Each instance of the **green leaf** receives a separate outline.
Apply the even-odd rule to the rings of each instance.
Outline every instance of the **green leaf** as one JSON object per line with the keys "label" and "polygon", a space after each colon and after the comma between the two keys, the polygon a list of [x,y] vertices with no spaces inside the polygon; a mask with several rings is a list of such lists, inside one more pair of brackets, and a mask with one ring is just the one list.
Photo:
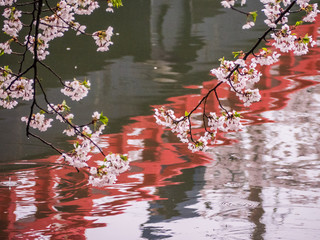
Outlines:
{"label": "green leaf", "polygon": [[123,0],[110,0],[113,6],[118,7],[116,8],[123,6],[122,1]]}
{"label": "green leaf", "polygon": [[9,72],[10,74],[12,72],[8,65],[7,65],[5,66],[4,67],[5,71]]}
{"label": "green leaf", "polygon": [[40,114],[42,114],[46,113],[44,110],[40,110]]}
{"label": "green leaf", "polygon": [[186,110],[185,113],[186,118],[189,114]]}
{"label": "green leaf", "polygon": [[102,114],[104,113],[101,113],[100,116],[99,120],[102,124],[107,125],[109,120],[108,119],[107,117]]}
{"label": "green leaf", "polygon": [[256,11],[252,12],[249,12],[249,13],[252,18],[255,23],[258,15]]}
{"label": "green leaf", "polygon": [[124,161],[128,161],[128,157],[125,155],[120,155],[120,158]]}
{"label": "green leaf", "polygon": [[225,58],[226,57],[223,57],[218,60],[222,63],[220,64],[224,64]]}
{"label": "green leaf", "polygon": [[1,57],[4,53],[4,50],[2,49],[0,49],[0,55]]}
{"label": "green leaf", "polygon": [[295,24],[295,26],[298,26],[303,24],[303,21],[297,21]]}
{"label": "green leaf", "polygon": [[86,88],[90,89],[90,85],[89,87],[87,80],[84,80],[81,84],[85,86]]}
{"label": "green leaf", "polygon": [[232,53],[235,59],[241,52],[242,51],[238,51],[236,52],[232,52]]}
{"label": "green leaf", "polygon": [[7,77],[9,73],[13,73],[12,72],[8,65],[6,66],[4,66],[4,70],[2,74],[4,77]]}
{"label": "green leaf", "polygon": [[237,112],[235,112],[234,115],[235,117],[239,117],[240,119],[241,115]]}
{"label": "green leaf", "polygon": [[307,33],[302,40],[302,41],[304,44],[308,44],[310,41],[310,39]]}
{"label": "green leaf", "polygon": [[71,109],[68,105],[67,105],[65,100],[63,100],[62,104],[62,108],[63,107],[65,111],[69,112]]}

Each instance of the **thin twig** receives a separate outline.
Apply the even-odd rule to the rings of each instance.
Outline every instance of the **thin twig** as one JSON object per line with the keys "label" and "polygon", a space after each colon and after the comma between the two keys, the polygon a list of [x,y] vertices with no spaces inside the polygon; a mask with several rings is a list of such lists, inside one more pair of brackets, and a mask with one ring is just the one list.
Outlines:
{"label": "thin twig", "polygon": [[51,72],[54,76],[58,78],[61,84],[65,87],[67,87],[62,80],[62,78],[50,67],[41,61],[39,61],[40,64]]}
{"label": "thin twig", "polygon": [[60,150],[54,146],[54,145],[43,139],[37,135],[36,135],[31,132],[29,132],[29,135],[39,140],[45,144],[49,146],[60,154],[63,154],[63,151]]}

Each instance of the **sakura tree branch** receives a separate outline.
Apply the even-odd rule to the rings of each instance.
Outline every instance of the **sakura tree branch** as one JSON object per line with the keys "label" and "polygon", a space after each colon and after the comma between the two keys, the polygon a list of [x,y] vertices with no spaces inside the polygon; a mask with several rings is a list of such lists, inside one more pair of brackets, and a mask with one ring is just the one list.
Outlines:
{"label": "sakura tree branch", "polygon": [[[274,39],[273,45],[282,52],[292,51],[297,55],[302,55],[308,53],[308,46],[312,46],[316,44],[309,35],[297,36],[291,32],[292,29],[286,24],[288,20],[287,16],[292,8],[297,4],[302,9],[307,12],[308,16],[304,17],[302,21],[312,22],[318,13],[317,4],[309,4],[308,1],[299,1],[295,0],[290,2],[275,1],[265,5],[265,13],[268,19],[264,21],[268,27],[264,33],[257,40],[253,46],[245,53],[242,51],[234,52],[235,57],[239,56],[236,61],[226,61],[224,58],[220,59],[220,67],[211,70],[211,73],[217,77],[218,83],[207,92],[198,102],[192,110],[183,117],[178,118],[174,114],[173,110],[167,110],[163,107],[159,109],[155,109],[155,117],[158,124],[171,128],[171,131],[177,134],[181,141],[188,143],[188,148],[194,152],[200,150],[205,151],[209,142],[214,142],[213,137],[218,131],[237,131],[241,129],[242,125],[240,121],[241,115],[235,111],[229,112],[222,104],[218,96],[217,89],[226,82],[244,104],[244,106],[250,106],[252,103],[260,100],[261,96],[258,89],[250,89],[254,84],[259,81],[262,74],[256,68],[257,65],[270,65],[278,61],[281,54],[264,48],[260,49],[256,54],[258,48],[263,41],[268,42],[267,35]],[[195,139],[192,132],[192,115],[202,106],[203,106],[202,119],[205,132],[199,139]],[[208,98],[213,91],[215,95],[215,100],[224,112],[221,116],[217,116],[215,112],[211,112],[207,114],[206,107]],[[252,12],[246,13],[233,7],[235,1],[226,0],[221,2],[224,7],[229,8],[252,17],[255,22],[256,12]],[[280,30],[275,29],[279,23],[283,24]],[[287,7],[283,10],[281,6],[281,4]],[[250,56],[254,57],[248,62]]]}

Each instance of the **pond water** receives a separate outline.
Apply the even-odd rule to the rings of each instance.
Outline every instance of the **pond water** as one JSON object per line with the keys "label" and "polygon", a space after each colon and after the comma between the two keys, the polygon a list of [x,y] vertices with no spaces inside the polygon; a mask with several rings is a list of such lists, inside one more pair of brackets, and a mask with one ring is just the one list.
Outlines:
{"label": "pond water", "polygon": [[[164,105],[182,113],[196,105],[201,98],[216,81],[208,74],[210,69],[217,66],[219,58],[223,56],[230,60],[232,51],[249,49],[264,29],[262,24],[258,23],[254,31],[245,32],[241,30],[243,16],[223,10],[215,0],[184,0],[166,1],[138,0],[125,2],[125,6],[106,18],[103,10],[94,14],[94,19],[86,23],[89,29],[104,28],[111,24],[119,34],[114,37],[115,44],[107,54],[96,53],[87,38],[81,37],[75,41],[72,33],[53,44],[48,62],[66,80],[76,77],[80,79],[87,78],[92,82],[92,90],[86,100],[72,106],[74,113],[84,122],[96,110],[103,111],[110,119],[109,127],[104,136],[106,151],[127,153],[132,160],[130,171],[121,176],[117,184],[102,189],[92,188],[87,185],[87,175],[63,164],[55,153],[35,140],[27,140],[19,116],[29,110],[28,105],[20,105],[17,112],[0,110],[1,155],[0,164],[0,239],[224,239],[318,239],[320,234],[320,77],[320,19],[314,24],[300,27],[300,31],[312,33],[319,43],[307,56],[299,57],[284,55],[278,64],[261,69],[264,75],[259,85],[263,101],[244,109],[226,88],[221,88],[219,94],[224,104],[238,110],[247,120],[245,129],[239,133],[220,134],[218,144],[205,153],[193,154],[168,131],[156,125],[152,115],[154,107]],[[61,137],[59,133],[60,126],[56,126],[44,136],[63,147],[68,147],[70,139]],[[50,76],[45,75],[50,81],[46,83],[49,96],[56,101],[60,101],[58,83]],[[212,97],[208,102],[210,111],[218,111],[219,107]],[[258,7],[257,1],[252,1],[254,8]]]}

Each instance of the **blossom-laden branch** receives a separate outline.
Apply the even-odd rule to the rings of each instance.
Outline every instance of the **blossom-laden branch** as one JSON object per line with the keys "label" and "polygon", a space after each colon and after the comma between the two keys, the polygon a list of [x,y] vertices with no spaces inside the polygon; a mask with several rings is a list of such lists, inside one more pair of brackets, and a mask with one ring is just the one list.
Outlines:
{"label": "blossom-laden branch", "polygon": [[[17,106],[19,101],[31,101],[29,116],[24,116],[20,119],[26,123],[26,135],[36,138],[56,151],[69,164],[77,169],[86,168],[91,174],[88,182],[96,187],[115,183],[118,175],[129,168],[129,161],[126,155],[113,153],[105,154],[103,150],[104,146],[100,136],[108,123],[108,118],[102,113],[94,112],[89,123],[80,125],[74,123],[75,117],[65,100],[60,105],[51,102],[42,84],[39,80],[39,68],[41,67],[53,74],[62,85],[61,93],[75,101],[79,101],[86,97],[91,85],[89,80],[82,81],[76,80],[63,82],[61,78],[52,68],[44,63],[49,54],[49,43],[59,37],[63,37],[65,32],[72,30],[78,35],[82,34],[92,36],[98,47],[97,51],[107,52],[112,44],[113,28],[109,26],[106,30],[97,31],[91,34],[85,32],[86,26],[76,22],[76,15],[89,15],[100,6],[97,0],[64,0],[56,1],[55,7],[51,6],[47,0],[36,0],[28,2],[16,0],[0,0],[0,5],[4,18],[2,31],[8,40],[0,43],[0,55],[15,54],[20,58],[18,69],[16,73],[7,66],[0,66],[0,106],[6,109],[12,109]],[[66,129],[62,133],[68,136],[75,136],[77,140],[73,144],[73,150],[66,152],[30,130],[34,129],[41,132],[46,132],[52,125],[55,120],[66,125]],[[122,0],[107,0],[106,12],[113,12],[113,6],[118,7],[122,6]],[[93,165],[88,163],[93,153],[98,153],[102,155],[102,160],[97,162]],[[22,49],[19,54],[12,51],[13,44]],[[29,56],[29,51],[33,60],[30,65],[26,66],[26,60]],[[39,97],[42,96],[47,106],[41,106]],[[23,28],[28,29],[23,37],[20,33]],[[26,19],[27,22],[22,22],[21,19]],[[33,77],[27,79],[27,74]],[[29,17],[22,18],[24,14]],[[31,7],[32,11],[28,12]]]}
{"label": "blossom-laden branch", "polygon": [[[235,111],[228,111],[222,104],[217,93],[217,89],[224,84],[228,84],[231,91],[236,94],[245,107],[249,107],[252,103],[260,101],[261,97],[258,89],[253,87],[260,79],[262,75],[257,66],[270,65],[276,63],[281,55],[281,53],[293,52],[297,56],[303,55],[308,53],[309,47],[313,47],[317,43],[307,34],[300,36],[293,32],[296,27],[306,22],[313,22],[319,12],[317,3],[312,4],[310,0],[260,0],[264,7],[262,10],[267,17],[264,21],[268,28],[248,52],[240,51],[233,52],[234,56],[238,60],[232,61],[221,58],[219,67],[211,70],[210,73],[216,77],[218,82],[199,102],[190,112],[185,111],[185,116],[180,117],[176,117],[174,111],[163,107],[156,109],[154,115],[158,124],[171,129],[183,143],[187,143],[189,148],[192,152],[208,150],[209,145],[215,143],[218,131],[226,132],[231,131],[240,131],[243,127],[241,121],[242,115]],[[202,115],[202,123],[204,134],[194,133],[193,130],[194,113],[202,107],[203,110]],[[223,114],[213,112],[207,113],[206,110],[207,99],[214,92],[215,98]],[[246,15],[248,25],[248,15],[255,19],[257,14],[247,13],[234,7],[238,0],[224,0],[220,2],[224,8],[230,8]],[[288,20],[289,14],[299,14],[304,13],[301,17],[301,21],[296,22],[295,26],[288,26]],[[262,42],[268,42],[267,37],[271,38],[275,51],[263,47],[258,49]],[[241,6],[246,4],[246,0],[241,0]],[[248,29],[244,25],[243,29]]]}

